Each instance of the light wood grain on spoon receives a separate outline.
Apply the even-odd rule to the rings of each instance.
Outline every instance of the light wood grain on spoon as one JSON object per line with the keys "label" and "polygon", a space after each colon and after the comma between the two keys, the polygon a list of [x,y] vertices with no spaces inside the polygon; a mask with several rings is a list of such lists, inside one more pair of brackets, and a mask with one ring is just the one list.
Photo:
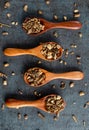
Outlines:
{"label": "light wood grain on spoon", "polygon": [[[54,94],[50,94],[52,95],[48,95],[40,99],[33,101],[29,101],[14,99],[7,99],[5,103],[5,105],[9,108],[16,108],[16,109],[24,107],[35,107],[42,110],[46,112],[48,112],[46,108],[46,99],[50,96],[58,96]],[[62,108],[59,112],[63,110],[64,109],[66,104],[64,100],[60,97],[63,103],[63,104]]]}
{"label": "light wood grain on spoon", "polygon": [[[6,48],[4,51],[4,55],[9,56],[13,56],[26,55],[31,55],[41,58],[41,59],[51,61],[59,59],[62,55],[63,51],[62,47],[58,44],[54,42],[46,42],[48,43],[44,43],[34,48],[30,49],[25,49],[11,48]],[[56,59],[47,59],[41,52],[41,51],[43,47],[43,45],[49,45],[47,44],[54,45],[58,45],[59,47],[58,52],[59,54]],[[56,55],[56,50],[55,53]],[[49,51],[50,51],[50,50],[49,49]],[[52,51],[51,50],[51,52],[52,52]],[[54,54],[54,51],[53,52]]]}
{"label": "light wood grain on spoon", "polygon": [[[44,72],[46,79],[45,77],[45,81],[44,79],[41,84],[36,86],[32,86],[35,87],[39,87],[47,83],[52,80],[57,79],[61,79],[74,80],[82,80],[84,77],[84,73],[80,71],[75,71],[60,73],[56,73],[48,72],[48,71],[41,68],[36,67],[34,68],[38,68],[38,69],[42,71],[40,72]],[[30,85],[32,85],[29,83],[31,82],[27,80],[27,71],[24,75],[24,79],[27,84]]]}
{"label": "light wood grain on spoon", "polygon": [[68,21],[56,23],[50,22],[42,18],[39,18],[41,23],[45,26],[45,27],[44,31],[48,29],[48,30],[54,28],[58,28],[69,29],[76,30],[81,28],[82,26],[82,24],[78,21]]}
{"label": "light wood grain on spoon", "polygon": [[[44,26],[44,30],[41,31],[37,33],[31,33],[31,35],[35,35],[33,36],[38,35],[39,35],[46,32],[47,31],[54,28],[68,29],[75,30],[79,29],[83,26],[82,25],[79,21],[68,21],[56,23],[50,22],[42,18],[36,18],[41,21],[39,22]],[[24,22],[23,23],[29,20],[29,18],[26,18]],[[26,31],[24,27],[22,28]],[[29,33],[29,35],[30,35],[30,34]]]}

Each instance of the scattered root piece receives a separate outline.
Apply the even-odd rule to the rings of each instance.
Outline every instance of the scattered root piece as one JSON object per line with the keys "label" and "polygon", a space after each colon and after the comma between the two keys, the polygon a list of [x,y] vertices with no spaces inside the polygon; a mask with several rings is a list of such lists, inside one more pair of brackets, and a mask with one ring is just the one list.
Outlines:
{"label": "scattered root piece", "polygon": [[53,36],[57,38],[59,37],[58,33],[55,31],[54,33],[53,31]]}
{"label": "scattered root piece", "polygon": [[85,94],[85,92],[81,91],[79,92],[79,96],[84,96]]}
{"label": "scattered root piece", "polygon": [[74,82],[72,80],[69,84],[70,88],[73,88],[74,86]]}
{"label": "scattered root piece", "polygon": [[70,45],[71,48],[77,48],[77,45],[73,43],[73,44]]}
{"label": "scattered root piece", "polygon": [[77,3],[74,2],[74,7],[77,7],[78,6]]}
{"label": "scattered root piece", "polygon": [[86,104],[89,105],[89,101],[87,101]]}
{"label": "scattered root piece", "polygon": [[36,96],[41,96],[41,93],[38,93],[35,89],[34,94]]}
{"label": "scattered root piece", "polygon": [[17,26],[18,24],[18,22],[16,21],[12,21],[11,24]]}
{"label": "scattered root piece", "polygon": [[43,11],[42,10],[38,10],[38,14],[41,15],[43,14]]}
{"label": "scattered root piece", "polygon": [[84,119],[83,121],[83,125],[85,128],[86,123]]}
{"label": "scattered root piece", "polygon": [[3,36],[7,36],[9,33],[5,31],[3,32],[2,33]]}
{"label": "scattered root piece", "polygon": [[72,12],[74,13],[74,17],[76,18],[80,17],[80,14],[78,9],[76,9]]}
{"label": "scattered root piece", "polygon": [[64,63],[62,64],[67,65],[67,62],[65,61],[62,62]]}
{"label": "scattered root piece", "polygon": [[43,61],[38,61],[38,64],[41,64],[42,62]]}
{"label": "scattered root piece", "polygon": [[58,20],[58,16],[56,15],[53,16],[54,20]]}
{"label": "scattered root piece", "polygon": [[24,116],[25,121],[26,120],[28,119],[28,115],[26,113]]}
{"label": "scattered root piece", "polygon": [[19,89],[18,90],[18,94],[22,95],[23,93],[23,91]]}
{"label": "scattered root piece", "polygon": [[59,113],[58,113],[52,118],[56,121],[57,121],[59,117]]}
{"label": "scattered root piece", "polygon": [[65,21],[67,20],[67,16],[65,16],[63,17]]}
{"label": "scattered root piece", "polygon": [[7,62],[5,62],[3,63],[4,67],[8,67],[9,65],[9,63]]}
{"label": "scattered root piece", "polygon": [[65,57],[68,57],[69,51],[70,50],[66,49],[64,51]]}
{"label": "scattered root piece", "polygon": [[38,116],[42,119],[45,119],[45,116],[40,112],[38,112]]}
{"label": "scattered root piece", "polygon": [[1,106],[1,109],[4,110],[5,106],[4,102]]}
{"label": "scattered root piece", "polygon": [[75,19],[76,18],[79,18],[80,17],[80,13],[78,13],[74,14]]}
{"label": "scattered root piece", "polygon": [[56,122],[58,120],[57,116],[54,116],[53,118]]}
{"label": "scattered root piece", "polygon": [[87,108],[87,104],[85,103],[83,107],[86,109]]}
{"label": "scattered root piece", "polygon": [[28,5],[24,5],[23,9],[26,13],[28,10]]}
{"label": "scattered root piece", "polygon": [[72,119],[73,119],[76,124],[78,121],[77,117],[73,114],[72,115]]}
{"label": "scattered root piece", "polygon": [[55,83],[54,85],[53,83],[52,88],[54,88],[55,90],[56,86]]}
{"label": "scattered root piece", "polygon": [[65,82],[61,81],[60,88],[63,89],[67,86],[66,85]]}
{"label": "scattered root piece", "polygon": [[74,55],[74,51],[72,51],[71,50],[70,55]]}
{"label": "scattered root piece", "polygon": [[9,8],[11,5],[9,1],[7,1],[6,3],[5,1],[4,8]]}
{"label": "scattered root piece", "polygon": [[77,55],[76,58],[78,60],[82,59],[80,58],[82,57]]}
{"label": "scattered root piece", "polygon": [[6,79],[3,80],[3,85],[6,86],[8,85],[6,84],[8,84]]}
{"label": "scattered root piece", "polygon": [[81,39],[83,36],[81,32],[78,33],[78,34]]}
{"label": "scattered root piece", "polygon": [[13,77],[15,74],[15,72],[13,70],[11,74]]}
{"label": "scattered root piece", "polygon": [[1,72],[0,73],[0,77],[3,78],[7,78],[7,75]]}
{"label": "scattered root piece", "polygon": [[78,13],[79,11],[80,10],[76,9],[75,8],[74,13]]}
{"label": "scattered root piece", "polygon": [[87,101],[84,105],[85,110],[89,105],[89,101]]}
{"label": "scattered root piece", "polygon": [[45,0],[45,2],[48,6],[50,4],[50,0]]}
{"label": "scattered root piece", "polygon": [[59,63],[61,63],[62,65],[63,61],[62,59],[61,59],[59,59]]}
{"label": "scattered root piece", "polygon": [[10,27],[12,26],[2,23],[0,23],[0,24],[1,29],[4,25],[6,27]]}
{"label": "scattered root piece", "polygon": [[17,115],[19,120],[20,118],[21,120],[21,113],[19,113]]}
{"label": "scattered root piece", "polygon": [[10,15],[12,14],[8,13],[6,14],[7,18],[10,18],[12,16]]}

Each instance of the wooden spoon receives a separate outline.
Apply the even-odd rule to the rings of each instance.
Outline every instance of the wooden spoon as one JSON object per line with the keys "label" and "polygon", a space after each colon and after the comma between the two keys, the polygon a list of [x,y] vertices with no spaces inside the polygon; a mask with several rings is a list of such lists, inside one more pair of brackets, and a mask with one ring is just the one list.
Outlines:
{"label": "wooden spoon", "polygon": [[63,110],[64,109],[66,105],[65,101],[61,98],[61,96],[53,94],[49,95],[48,95],[40,99],[33,101],[27,101],[23,100],[11,99],[6,100],[6,102],[5,103],[8,108],[16,108],[16,109],[24,107],[35,107],[42,110],[46,112],[48,112],[48,110],[46,110],[46,99],[50,96],[59,96],[62,101],[63,104],[59,112]]}
{"label": "wooden spoon", "polygon": [[[35,35],[33,36],[38,35],[39,35],[46,32],[47,31],[54,28],[58,28],[67,29],[76,30],[81,28],[82,26],[82,24],[78,21],[68,21],[56,23],[50,22],[42,18],[37,18],[39,19],[41,24],[44,25],[44,30],[40,31],[42,32],[36,33],[31,33],[31,35]],[[24,22],[28,21],[29,19],[30,18],[26,18]],[[23,29],[26,31],[24,28]]]}
{"label": "wooden spoon", "polygon": [[[49,59],[49,60],[45,58],[46,57],[42,55],[44,54],[41,53],[42,48],[44,43],[34,48],[30,49],[25,49],[11,48],[7,48],[4,50],[4,54],[7,56],[14,56],[25,55],[29,54],[27,55],[33,55],[38,57],[44,60],[53,61],[54,59]],[[59,52],[59,57],[58,55],[57,59],[54,60],[56,60],[60,58],[62,56],[63,50],[61,46],[60,45]],[[52,42],[47,42],[48,45],[48,43],[52,44],[56,44],[58,43]],[[45,42],[45,44],[46,44],[46,43]],[[58,44],[58,45],[59,45],[60,44]]]}
{"label": "wooden spoon", "polygon": [[[58,74],[60,73],[53,73],[43,69],[42,68],[34,67],[35,68],[39,68],[37,69],[42,70],[40,71],[44,73],[46,78],[42,81],[40,85],[34,86],[32,87],[39,87],[47,83],[52,80],[57,79],[63,79],[76,80],[82,80],[84,77],[84,73],[79,71],[66,72],[62,73]],[[31,86],[31,85],[28,80],[27,78],[27,74],[29,70],[26,72],[25,71],[24,78],[25,82],[29,85]]]}

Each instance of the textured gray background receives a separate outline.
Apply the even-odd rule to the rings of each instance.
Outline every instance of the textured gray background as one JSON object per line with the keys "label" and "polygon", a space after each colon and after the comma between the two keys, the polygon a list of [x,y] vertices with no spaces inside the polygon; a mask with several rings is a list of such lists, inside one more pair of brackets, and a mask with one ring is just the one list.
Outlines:
{"label": "textured gray background", "polygon": [[[6,108],[2,111],[0,107],[0,129],[1,130],[39,130],[37,129],[44,130],[65,130],[63,129],[70,130],[89,130],[89,108],[85,109],[83,107],[85,102],[89,100],[89,78],[88,74],[89,74],[88,70],[89,66],[89,40],[89,0],[51,0],[50,5],[46,5],[44,0],[9,0],[11,4],[11,7],[7,9],[4,9],[5,0],[0,0],[0,22],[6,23],[11,25],[11,21],[18,21],[19,25],[17,26],[13,26],[10,28],[5,28],[7,27],[0,28],[0,71],[6,73],[8,76],[8,84],[5,88],[2,84],[2,77],[0,80],[0,106],[4,103],[6,98],[11,97],[21,98],[26,99],[37,99],[41,97],[35,97],[33,93],[35,89],[40,93],[42,93],[42,97],[48,94],[55,93],[60,94],[66,101],[67,105],[64,111],[60,113],[60,118],[56,121],[52,120],[54,115],[51,115],[41,111],[45,116],[44,120],[40,119],[37,115],[38,109],[34,108],[22,108],[18,110],[16,109],[10,109]],[[31,48],[37,46],[41,42],[45,42],[48,41],[54,41],[60,43],[64,49],[69,49],[69,52],[74,50],[75,54],[73,56],[69,55],[67,59],[63,54],[62,59],[66,61],[67,65],[60,64],[59,61],[51,62],[53,63],[47,62],[42,60],[42,64],[38,64],[39,58],[31,56],[8,57],[3,55],[3,49],[8,47]],[[74,81],[75,85],[75,88],[70,88],[69,85],[70,80],[62,80],[66,83],[66,87],[64,90],[60,89],[60,82],[63,81],[59,79],[52,81],[40,88],[33,88],[26,85],[23,79],[23,74],[28,68],[38,66],[53,72],[62,72],[76,70],[80,70],[84,72],[85,78],[81,81]],[[53,18],[54,13],[59,17],[58,22],[63,21],[63,16],[67,16],[69,20],[80,20],[83,25],[82,29],[75,31],[59,29],[52,30],[40,36],[36,37],[29,36],[21,29],[21,24],[25,17],[30,16],[35,16],[42,17],[50,21],[57,22]],[[79,9],[81,16],[80,18],[76,19],[73,18],[74,2],[78,5],[77,9]],[[81,65],[78,65],[76,61],[76,55],[81,55]],[[23,11],[24,4],[28,4],[29,9],[27,13]],[[76,115],[78,119],[77,123],[74,122],[72,118],[72,114]],[[73,43],[77,45],[77,49],[72,49],[69,45]],[[11,65],[7,68],[3,67],[3,62],[7,62]],[[2,36],[2,31],[8,31],[9,35],[7,36]],[[53,31],[57,31],[59,37],[57,38],[53,36]],[[81,97],[79,95],[79,91],[83,91],[85,92],[85,96]],[[17,115],[18,112],[20,112],[22,116],[21,120],[18,120]],[[18,89],[23,90],[23,95],[18,95]],[[42,10],[44,14],[38,15],[37,10]],[[82,32],[83,36],[82,38],[79,38],[78,32]],[[24,114],[28,114],[28,120],[24,120]],[[7,13],[11,13],[11,18],[7,18],[6,15]],[[14,71],[16,75],[12,77],[11,72]],[[86,123],[86,127],[83,126],[83,119]],[[55,83],[56,87],[54,90],[52,87]],[[73,104],[74,101],[77,104]],[[87,83],[87,86],[84,84]]]}

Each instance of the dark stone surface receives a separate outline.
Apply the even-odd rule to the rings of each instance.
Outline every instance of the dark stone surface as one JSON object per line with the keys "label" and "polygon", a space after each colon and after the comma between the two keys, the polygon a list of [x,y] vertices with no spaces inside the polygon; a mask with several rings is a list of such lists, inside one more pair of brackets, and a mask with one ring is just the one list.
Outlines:
{"label": "dark stone surface", "polygon": [[[33,93],[35,89],[36,91],[42,93],[42,97],[48,94],[55,93],[60,94],[65,100],[67,104],[65,110],[61,112],[58,120],[56,121],[53,120],[53,115],[40,111],[45,115],[45,120],[40,119],[37,115],[38,109],[34,108],[30,108],[12,109],[8,109],[7,107],[2,111],[0,107],[0,130],[57,130],[89,130],[89,109],[84,109],[83,107],[86,102],[89,101],[89,78],[88,74],[89,58],[89,44],[88,46],[89,38],[89,0],[51,0],[50,5],[46,5],[44,0],[9,0],[11,4],[10,8],[4,10],[4,3],[7,1],[3,0],[0,3],[0,22],[8,24],[12,27],[7,29],[6,27],[0,28],[0,71],[8,75],[8,84],[5,88],[2,83],[2,77],[0,80],[0,106],[5,102],[6,98],[12,97],[16,98],[29,99],[29,100],[33,99],[37,99],[41,97],[35,97]],[[62,59],[66,61],[68,65],[61,64],[57,61],[51,63],[46,61],[40,60],[43,62],[40,64],[38,64],[39,58],[28,55],[24,56],[12,57],[6,57],[3,53],[3,49],[7,47],[30,48],[37,46],[41,42],[46,42],[48,41],[54,41],[60,43],[64,49],[69,49],[69,52],[74,51],[75,55],[69,55],[67,58],[63,55]],[[81,81],[74,81],[76,87],[72,88],[69,87],[70,80],[63,80],[57,79],[39,88],[30,87],[26,85],[23,79],[23,75],[25,71],[29,68],[34,66],[41,67],[48,70],[48,71],[60,73],[62,72],[69,71],[80,70],[84,72],[85,78]],[[83,25],[81,30],[72,31],[72,30],[57,29],[51,30],[42,35],[37,37],[29,36],[22,30],[21,25],[26,16],[33,17],[31,16],[38,17],[42,17],[50,21],[57,22],[64,21],[62,16],[67,16],[69,20],[76,20],[81,21],[82,25]],[[73,12],[74,8],[80,11],[81,17],[75,19],[73,16]],[[76,57],[77,55],[81,56],[81,65],[77,65]],[[60,87],[60,82],[63,81],[66,83],[66,88],[62,90]],[[23,12],[23,6],[28,3],[28,12]],[[74,122],[72,118],[72,114],[76,115],[78,119],[77,123]],[[72,49],[69,45],[74,43],[77,45],[77,49]],[[11,25],[11,23],[12,21],[16,21],[20,24],[17,26]],[[79,95],[79,91],[85,91],[85,96],[81,97]],[[10,66],[6,68],[3,65],[4,62],[9,62]],[[1,32],[6,31],[10,34],[7,36],[3,36]],[[59,34],[58,38],[54,37],[53,34],[54,30]],[[22,116],[21,120],[18,120],[17,113],[20,112]],[[17,91],[19,89],[23,90],[23,95],[19,95]],[[42,10],[44,14],[38,15],[37,10]],[[58,17],[57,21],[52,18],[55,13]],[[24,120],[24,114],[28,114],[28,120]],[[11,18],[7,18],[6,15],[7,13],[11,13]],[[81,39],[79,36],[79,31],[84,35]],[[16,75],[12,77],[11,72],[14,71]],[[83,119],[86,123],[86,127],[83,126]],[[54,90],[52,87],[55,83],[56,87]],[[78,6],[75,8],[74,5],[74,1]],[[73,104],[74,101],[77,104]],[[87,86],[84,84],[87,83]]]}

